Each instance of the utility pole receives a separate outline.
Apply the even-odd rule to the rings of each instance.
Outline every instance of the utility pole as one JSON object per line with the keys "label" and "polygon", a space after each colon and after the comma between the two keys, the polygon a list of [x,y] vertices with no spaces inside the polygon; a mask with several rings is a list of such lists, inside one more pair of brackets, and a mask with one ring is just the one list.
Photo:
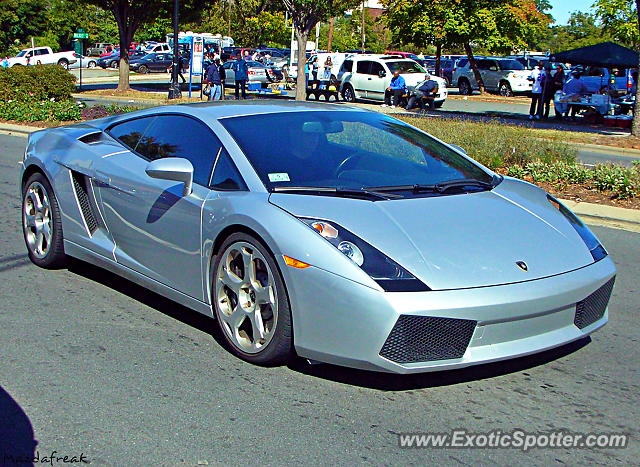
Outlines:
{"label": "utility pole", "polygon": [[365,27],[365,0],[363,0],[362,3],[362,23],[361,27],[362,31],[362,53],[365,53],[365,44],[366,40]]}
{"label": "utility pole", "polygon": [[232,0],[228,0],[228,37],[232,36],[231,35],[231,24],[232,6]]}
{"label": "utility pole", "polygon": [[174,99],[181,98],[181,91],[178,85],[178,80],[179,52],[178,43],[179,39],[178,34],[179,36],[179,0],[174,0],[173,34],[173,61],[171,79],[171,83],[169,87],[168,99]]}

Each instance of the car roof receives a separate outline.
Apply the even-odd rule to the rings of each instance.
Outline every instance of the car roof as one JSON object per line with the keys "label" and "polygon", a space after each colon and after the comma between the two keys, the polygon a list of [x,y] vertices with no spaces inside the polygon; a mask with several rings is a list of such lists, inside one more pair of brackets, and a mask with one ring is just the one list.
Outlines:
{"label": "car roof", "polygon": [[94,121],[97,126],[105,128],[113,124],[133,118],[171,113],[176,113],[194,116],[206,123],[211,123],[219,119],[246,116],[288,112],[311,111],[336,111],[369,112],[371,111],[342,104],[335,104],[295,101],[281,101],[257,99],[256,100],[233,102],[228,101],[210,102],[209,101],[154,107],[118,115]]}

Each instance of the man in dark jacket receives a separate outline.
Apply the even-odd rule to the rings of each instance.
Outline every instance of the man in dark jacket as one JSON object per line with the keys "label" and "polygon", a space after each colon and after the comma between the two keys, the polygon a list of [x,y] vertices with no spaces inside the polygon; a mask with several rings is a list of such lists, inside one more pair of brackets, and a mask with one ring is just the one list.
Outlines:
{"label": "man in dark jacket", "polygon": [[204,82],[209,84],[210,86],[209,100],[220,100],[221,92],[222,91],[221,80],[218,69],[218,67],[215,62],[214,62],[209,65]]}
{"label": "man in dark jacket", "polygon": [[245,51],[245,54],[235,61],[233,68],[235,76],[235,96],[236,100],[240,99],[240,88],[242,91],[242,99],[246,99],[246,84],[248,77],[248,68],[246,60],[248,56],[248,51]]}
{"label": "man in dark jacket", "polygon": [[434,80],[432,80],[430,74],[426,73],[424,81],[420,83],[414,88],[410,90],[410,94],[407,106],[407,110],[412,109],[415,105],[423,109],[426,103],[432,110],[435,106],[435,99],[438,93],[438,83]]}
{"label": "man in dark jacket", "polygon": [[225,87],[226,71],[224,67],[224,64],[221,59],[215,59],[215,63],[218,67],[218,72],[220,77],[221,83],[221,100],[225,100]]}

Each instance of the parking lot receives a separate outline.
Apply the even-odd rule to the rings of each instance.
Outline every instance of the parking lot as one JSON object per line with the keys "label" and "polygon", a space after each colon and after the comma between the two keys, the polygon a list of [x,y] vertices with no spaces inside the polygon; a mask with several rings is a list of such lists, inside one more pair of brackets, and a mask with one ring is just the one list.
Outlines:
{"label": "parking lot", "polygon": [[45,271],[30,264],[22,238],[16,164],[24,152],[25,138],[0,134],[0,235],[0,276],[4,306],[0,307],[0,415],[0,451],[78,456],[82,453],[93,465],[244,465],[322,464],[423,465],[434,463],[482,465],[513,465],[513,449],[403,449],[398,447],[398,433],[448,432],[459,428],[474,432],[522,430],[533,432],[560,430],[584,433],[629,433],[630,445],[624,449],[533,449],[527,453],[527,465],[593,464],[635,465],[640,454],[638,395],[640,391],[639,359],[638,278],[640,271],[640,234],[600,227],[593,227],[617,264],[618,276],[610,307],[610,323],[590,339],[532,357],[460,370],[411,376],[379,374],[299,361],[287,367],[261,368],[237,360],[222,347],[215,322],[100,269],[75,261],[68,270]]}

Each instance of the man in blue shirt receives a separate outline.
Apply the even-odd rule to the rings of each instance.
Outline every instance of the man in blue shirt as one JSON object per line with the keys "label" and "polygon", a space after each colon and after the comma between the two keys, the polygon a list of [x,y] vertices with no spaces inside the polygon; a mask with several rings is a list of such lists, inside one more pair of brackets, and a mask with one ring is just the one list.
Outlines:
{"label": "man in blue shirt", "polygon": [[406,84],[404,78],[400,74],[398,70],[395,70],[389,86],[385,92],[385,99],[383,107],[388,107],[391,103],[391,96],[393,96],[393,104],[391,105],[391,109],[397,107],[400,99],[406,92]]}
{"label": "man in blue shirt", "polygon": [[248,68],[246,60],[248,57],[248,51],[245,51],[244,56],[240,56],[240,57],[233,65],[235,85],[235,97],[237,101],[240,97],[240,88],[242,91],[242,99],[246,99],[246,84],[248,77]]}
{"label": "man in blue shirt", "polygon": [[[581,96],[587,94],[588,90],[584,82],[580,80],[580,75],[578,72],[574,72],[569,80],[564,84],[563,91],[564,95],[574,95]],[[575,121],[575,116],[578,110],[578,108],[574,105],[569,105],[571,119]]]}

